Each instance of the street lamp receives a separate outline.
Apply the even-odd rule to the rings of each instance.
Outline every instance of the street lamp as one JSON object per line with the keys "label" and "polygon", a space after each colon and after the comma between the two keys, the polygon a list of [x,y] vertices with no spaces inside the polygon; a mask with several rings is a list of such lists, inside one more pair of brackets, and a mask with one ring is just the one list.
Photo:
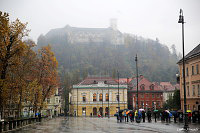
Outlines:
{"label": "street lamp", "polygon": [[137,61],[138,61],[137,57],[137,53],[135,59],[136,63],[136,67],[137,79],[137,113],[138,111],[136,122],[139,123],[140,123],[139,112],[138,98],[138,66]]}
{"label": "street lamp", "polygon": [[186,97],[186,89],[185,74],[185,62],[184,47],[184,25],[185,21],[184,23],[184,18],[182,9],[180,9],[180,12],[178,24],[179,23],[183,24],[182,25],[182,40],[183,54],[183,78],[184,92],[184,108],[185,118],[184,129],[187,130],[189,129],[188,122],[187,112]]}
{"label": "street lamp", "polygon": [[108,84],[108,118],[110,118],[110,108],[109,103],[110,97],[109,86],[109,82]]}
{"label": "street lamp", "polygon": [[117,96],[118,102],[118,113],[120,110],[120,106],[119,99],[120,101],[119,90],[119,72],[117,70],[118,80],[118,98]]}
{"label": "street lamp", "polygon": [[138,59],[137,58],[137,53],[135,58],[136,64],[136,73],[137,77],[136,75],[137,81],[137,93],[136,97],[137,95],[137,100],[136,105],[137,111],[139,109],[138,100],[138,67],[137,63]]}

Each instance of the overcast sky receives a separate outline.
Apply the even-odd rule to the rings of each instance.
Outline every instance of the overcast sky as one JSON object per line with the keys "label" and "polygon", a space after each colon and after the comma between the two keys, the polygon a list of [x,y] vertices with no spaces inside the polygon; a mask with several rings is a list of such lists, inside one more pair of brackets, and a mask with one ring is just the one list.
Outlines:
{"label": "overcast sky", "polygon": [[28,22],[28,28],[32,30],[29,35],[35,42],[40,34],[45,34],[51,29],[64,27],[68,24],[75,27],[89,27],[105,28],[109,26],[109,22],[111,18],[116,18],[119,30],[124,33],[130,33],[147,38],[154,39],[158,38],[162,44],[164,44],[170,47],[173,44],[175,44],[178,51],[180,52],[182,51],[181,24],[178,24],[179,11],[182,7],[186,23],[185,24],[185,52],[187,53],[190,51],[200,43],[200,0],[0,0],[0,11],[8,12],[12,21],[18,18],[23,22]]}

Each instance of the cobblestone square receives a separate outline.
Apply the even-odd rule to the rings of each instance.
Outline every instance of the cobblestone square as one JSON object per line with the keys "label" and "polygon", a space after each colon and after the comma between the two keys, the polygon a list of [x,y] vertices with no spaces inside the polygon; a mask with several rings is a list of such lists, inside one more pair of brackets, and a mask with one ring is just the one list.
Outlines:
{"label": "cobblestone square", "polygon": [[[101,132],[108,133],[123,133],[140,133],[164,133],[185,132],[182,129],[184,124],[182,123],[175,123],[171,121],[170,123],[160,122],[162,121],[157,121],[156,124],[153,120],[151,123],[145,122],[146,123],[140,122],[142,123],[131,122],[127,122],[117,123],[117,121],[115,117],[107,118],[100,118],[94,117],[96,118],[90,117],[57,117],[59,118],[54,118],[50,120],[26,127],[17,131],[13,131],[16,133],[27,133],[25,132],[34,133],[63,133],[67,132],[78,133],[103,133]],[[195,124],[191,123],[189,125],[191,130],[187,132],[196,132],[194,133],[200,132],[199,130],[200,128],[200,124],[196,123]]]}

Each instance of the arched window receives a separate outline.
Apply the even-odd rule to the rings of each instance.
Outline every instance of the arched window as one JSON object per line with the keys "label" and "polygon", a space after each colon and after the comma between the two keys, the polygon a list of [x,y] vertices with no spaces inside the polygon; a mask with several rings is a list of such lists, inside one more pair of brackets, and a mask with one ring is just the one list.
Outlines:
{"label": "arched window", "polygon": [[96,93],[94,93],[93,96],[93,101],[96,101]]}
{"label": "arched window", "polygon": [[103,101],[103,94],[101,92],[99,95],[99,101]]}
{"label": "arched window", "polygon": [[106,93],[106,101],[109,101],[109,95],[110,94]]}

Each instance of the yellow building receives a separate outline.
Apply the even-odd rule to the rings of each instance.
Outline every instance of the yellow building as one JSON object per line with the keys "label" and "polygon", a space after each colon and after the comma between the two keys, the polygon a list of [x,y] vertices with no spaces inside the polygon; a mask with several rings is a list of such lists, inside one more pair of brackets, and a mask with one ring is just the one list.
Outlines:
{"label": "yellow building", "polygon": [[[109,77],[88,77],[77,85],[73,85],[73,88],[71,92],[70,103],[70,114],[74,116],[95,116],[99,115],[104,116],[108,116],[108,115],[110,111],[110,116],[113,116],[118,110],[118,106],[122,109],[126,109],[127,107],[127,85],[125,84],[118,84],[117,80],[113,79]],[[118,96],[118,92],[119,94],[119,99]]]}
{"label": "yellow building", "polygon": [[[187,109],[192,110],[200,110],[200,67],[200,44],[196,47],[190,52],[185,56],[185,71],[186,89],[186,99]],[[180,87],[181,105],[181,109],[184,110],[184,93],[183,76],[183,64],[181,59],[178,63],[179,67],[180,75]]]}

